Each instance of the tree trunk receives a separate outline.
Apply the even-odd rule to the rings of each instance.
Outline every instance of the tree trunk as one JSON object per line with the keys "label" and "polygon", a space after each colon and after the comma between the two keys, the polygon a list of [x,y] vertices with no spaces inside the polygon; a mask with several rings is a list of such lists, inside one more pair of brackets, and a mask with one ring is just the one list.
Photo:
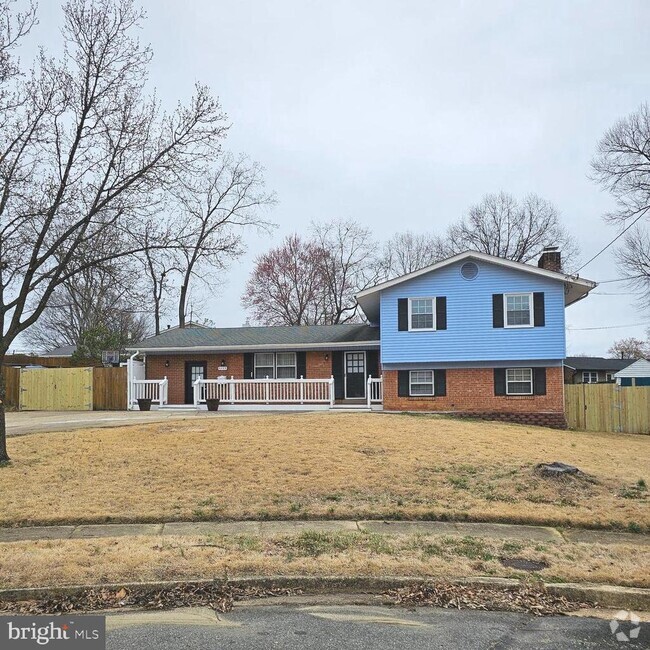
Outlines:
{"label": "tree trunk", "polygon": [[[7,462],[10,460],[7,450],[6,441],[6,430],[5,407],[5,398],[6,394],[5,379],[1,369],[2,367],[0,363],[0,463]],[[1,356],[0,361],[4,360],[4,355]]]}
{"label": "tree trunk", "polygon": [[178,313],[179,323],[179,327],[182,328],[185,326],[185,315],[187,295],[187,283],[180,286],[179,307]]}

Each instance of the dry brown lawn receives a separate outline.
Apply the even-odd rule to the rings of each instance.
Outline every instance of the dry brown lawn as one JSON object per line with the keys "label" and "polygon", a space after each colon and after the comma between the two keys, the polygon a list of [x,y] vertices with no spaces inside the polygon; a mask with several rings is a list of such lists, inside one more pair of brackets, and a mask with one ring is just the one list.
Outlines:
{"label": "dry brown lawn", "polygon": [[[497,423],[472,422],[432,416],[315,413],[311,414],[207,419],[199,421],[176,421],[140,426],[38,434],[10,439],[11,464],[0,468],[0,525],[76,522],[190,520],[264,518],[441,518],[623,528],[635,531],[650,530],[650,501],[646,487],[650,480],[650,440],[649,436],[565,431]],[[592,478],[556,481],[536,475],[536,463],[557,460],[577,465]]]}
{"label": "dry brown lawn", "polygon": [[168,580],[220,579],[249,576],[294,575],[334,575],[438,577],[448,579],[459,577],[488,576],[527,578],[530,574],[504,567],[499,559],[516,557],[545,562],[548,566],[534,575],[546,581],[594,582],[643,587],[650,587],[650,553],[639,553],[638,547],[625,545],[602,546],[573,543],[546,543],[502,541],[479,538],[405,535],[387,536],[365,533],[323,533],[306,531],[299,535],[264,538],[248,536],[233,537],[146,537],[27,542],[0,544],[0,586],[4,588],[80,584],[97,584]]}

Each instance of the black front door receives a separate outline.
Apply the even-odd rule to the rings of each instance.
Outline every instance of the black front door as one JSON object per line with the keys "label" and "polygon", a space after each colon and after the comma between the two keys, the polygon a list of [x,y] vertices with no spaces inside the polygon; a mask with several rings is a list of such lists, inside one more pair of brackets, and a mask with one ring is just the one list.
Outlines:
{"label": "black front door", "polygon": [[346,385],[345,395],[346,399],[365,398],[366,381],[365,364],[365,352],[345,352],[345,387]]}
{"label": "black front door", "polygon": [[186,361],[185,366],[185,404],[191,404],[194,402],[193,387],[194,382],[198,379],[203,379],[207,378],[207,362],[193,361]]}

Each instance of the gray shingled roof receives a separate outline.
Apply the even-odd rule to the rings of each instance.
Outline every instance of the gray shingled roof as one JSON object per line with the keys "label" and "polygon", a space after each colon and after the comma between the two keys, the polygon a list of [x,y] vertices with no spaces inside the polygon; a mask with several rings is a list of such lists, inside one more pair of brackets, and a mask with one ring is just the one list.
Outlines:
{"label": "gray shingled roof", "polygon": [[599,357],[566,357],[564,363],[571,368],[580,371],[585,371],[589,370],[594,371],[618,371],[634,363],[634,359],[601,358]]}
{"label": "gray shingled roof", "polygon": [[271,346],[294,347],[298,349],[302,347],[313,348],[320,346],[327,347],[349,347],[355,343],[370,344],[375,348],[379,343],[379,328],[361,324],[342,324],[338,325],[306,326],[243,327],[237,328],[197,328],[171,329],[132,345],[127,350],[153,351],[160,349],[161,351],[190,348],[195,349],[206,349],[216,348],[222,351],[233,349],[246,348],[250,349]]}

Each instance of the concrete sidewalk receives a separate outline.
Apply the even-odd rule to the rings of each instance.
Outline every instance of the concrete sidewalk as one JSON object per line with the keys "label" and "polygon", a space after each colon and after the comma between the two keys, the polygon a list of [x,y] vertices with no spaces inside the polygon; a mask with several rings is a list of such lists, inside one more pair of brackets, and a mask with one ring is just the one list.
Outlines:
{"label": "concrete sidewalk", "polygon": [[0,528],[0,543],[30,540],[83,539],[131,536],[219,536],[252,535],[259,536],[296,534],[308,530],[324,532],[367,532],[393,535],[408,534],[464,536],[493,538],[505,540],[526,540],[540,542],[571,542],[609,544],[630,544],[640,546],[650,546],[650,535],[579,529],[560,530],[550,527],[488,523],[397,521],[368,520],[362,521],[323,520],[307,521],[292,520],[288,521],[191,522],[173,522],[153,524],[105,524],[8,528]]}

